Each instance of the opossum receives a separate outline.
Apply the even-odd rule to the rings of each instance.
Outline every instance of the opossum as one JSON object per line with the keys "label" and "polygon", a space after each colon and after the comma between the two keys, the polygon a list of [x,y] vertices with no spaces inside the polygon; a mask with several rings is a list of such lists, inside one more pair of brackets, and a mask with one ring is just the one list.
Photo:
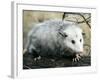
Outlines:
{"label": "opossum", "polygon": [[[41,55],[42,56],[60,56],[65,54],[66,55],[74,55],[77,57],[73,58],[73,61],[79,60],[80,56],[80,55],[83,51],[83,43],[84,43],[82,34],[82,30],[77,23],[71,22],[72,21],[56,20],[48,20],[46,21],[45,21],[41,23],[37,24],[34,26],[33,27],[28,34],[28,38],[27,45],[26,50],[27,48],[28,53],[32,54],[36,54],[39,55],[39,59]],[[70,52],[67,52],[68,51]]]}

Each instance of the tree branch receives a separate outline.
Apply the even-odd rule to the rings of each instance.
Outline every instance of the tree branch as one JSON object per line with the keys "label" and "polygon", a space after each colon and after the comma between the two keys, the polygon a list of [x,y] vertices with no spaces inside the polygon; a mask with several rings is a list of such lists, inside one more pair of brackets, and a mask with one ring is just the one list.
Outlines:
{"label": "tree branch", "polygon": [[91,30],[91,27],[87,20],[85,18],[82,14],[78,14],[84,19],[85,22],[89,27]]}
{"label": "tree branch", "polygon": [[[64,12],[62,19],[63,21],[64,19],[66,14],[71,14],[80,15],[83,19],[83,21],[78,21],[77,19],[77,22],[78,24],[83,23],[85,22],[89,27],[91,30],[91,27],[89,23],[89,19],[91,18],[90,15],[87,19],[84,17],[85,16],[80,13],[76,13],[68,12]],[[68,20],[69,21],[75,22],[76,21]]]}
{"label": "tree branch", "polygon": [[64,20],[66,13],[65,11],[62,17],[62,20]]}

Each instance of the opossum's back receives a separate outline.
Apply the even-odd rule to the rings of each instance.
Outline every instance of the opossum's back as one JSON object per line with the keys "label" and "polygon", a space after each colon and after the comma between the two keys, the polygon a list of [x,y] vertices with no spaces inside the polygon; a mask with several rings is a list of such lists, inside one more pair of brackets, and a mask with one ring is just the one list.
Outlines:
{"label": "opossum's back", "polygon": [[[33,27],[33,28],[29,33],[29,39],[31,39],[31,44],[35,45],[34,44],[37,46],[38,45],[42,45],[40,46],[45,47],[46,46],[48,48],[54,48],[54,43],[56,45],[58,39],[57,38],[57,33],[58,33],[56,29],[53,25],[54,24],[52,24],[48,22],[49,23],[45,22],[43,23],[37,24],[37,25]],[[52,26],[53,26],[53,27],[52,28]],[[36,44],[37,43],[39,44]]]}
{"label": "opossum's back", "polygon": [[58,23],[56,22],[52,22],[48,21],[43,23],[38,24],[35,26],[33,28],[29,33],[29,36],[39,38],[42,40],[44,39],[48,40],[47,39],[49,40],[52,39],[52,40],[57,38],[58,29],[60,28],[59,24],[58,26],[59,22]]}
{"label": "opossum's back", "polygon": [[48,37],[48,39],[50,35],[55,36],[56,36],[56,35],[58,31],[59,30],[60,30],[67,27],[69,25],[74,24],[72,22],[59,20],[48,20],[42,23],[40,23],[34,26],[32,30],[30,31],[29,36],[32,35],[30,36],[34,35],[35,37],[35,35],[41,37],[41,36],[44,37]]}

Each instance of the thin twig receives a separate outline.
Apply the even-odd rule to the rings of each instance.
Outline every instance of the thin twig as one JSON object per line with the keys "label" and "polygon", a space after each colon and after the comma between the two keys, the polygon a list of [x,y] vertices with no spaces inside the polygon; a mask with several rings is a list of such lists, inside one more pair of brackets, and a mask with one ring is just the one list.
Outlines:
{"label": "thin twig", "polygon": [[22,65],[25,67],[29,69],[31,69],[31,68],[25,65]]}
{"label": "thin twig", "polygon": [[92,27],[90,25],[82,14],[79,14],[84,20],[89,27],[90,28]]}
{"label": "thin twig", "polygon": [[[90,15],[87,19],[84,17],[85,16],[80,13],[76,13],[68,12],[64,12],[62,19],[63,20],[64,19],[66,14],[71,14],[80,15],[83,19],[83,21],[79,21],[76,23],[84,23],[85,22],[89,27],[91,30],[91,27],[88,20],[90,19]],[[70,20],[69,20],[67,21],[72,21]],[[73,21],[71,22],[76,22],[74,21]]]}
{"label": "thin twig", "polygon": [[66,13],[67,12],[64,12],[62,18],[62,20],[64,20]]}

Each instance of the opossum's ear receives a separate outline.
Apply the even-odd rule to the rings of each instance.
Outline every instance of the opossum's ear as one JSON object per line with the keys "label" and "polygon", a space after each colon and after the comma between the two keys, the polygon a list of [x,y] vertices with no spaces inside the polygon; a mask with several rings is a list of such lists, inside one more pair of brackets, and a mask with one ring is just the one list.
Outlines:
{"label": "opossum's ear", "polygon": [[68,37],[68,35],[62,31],[59,31],[59,34],[64,37]]}

